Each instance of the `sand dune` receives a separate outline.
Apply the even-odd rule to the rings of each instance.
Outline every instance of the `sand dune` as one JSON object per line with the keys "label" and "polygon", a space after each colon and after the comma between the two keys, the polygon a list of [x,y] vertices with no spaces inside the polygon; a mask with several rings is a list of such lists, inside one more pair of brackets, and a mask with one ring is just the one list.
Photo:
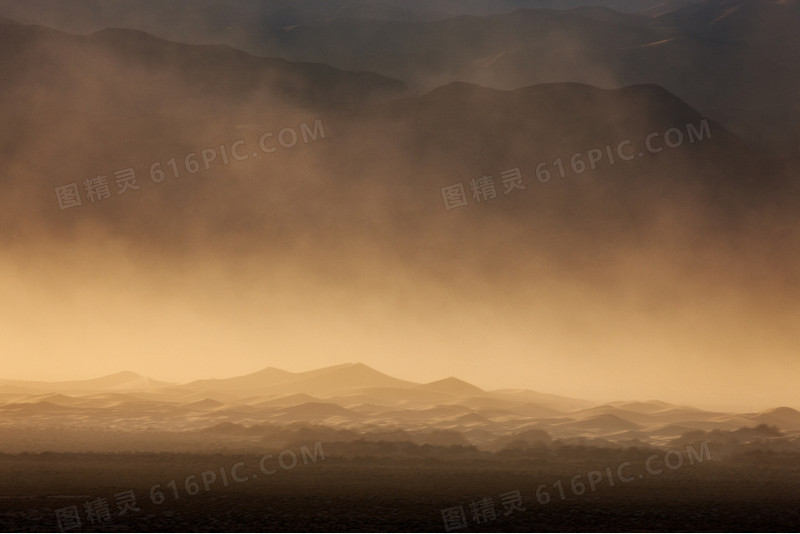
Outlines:
{"label": "sand dune", "polygon": [[800,412],[792,408],[786,407],[781,407],[763,411],[752,418],[760,423],[777,426],[783,428],[795,430],[800,429]]}
{"label": "sand dune", "polygon": [[785,407],[747,414],[713,412],[656,401],[619,401],[595,406],[589,401],[523,390],[488,391],[453,377],[421,385],[395,378],[361,364],[345,364],[299,373],[270,368],[242,376],[152,387],[162,383],[131,373],[120,373],[97,379],[56,383],[17,382],[0,385],[0,428],[105,428],[115,431],[200,431],[212,434],[223,440],[240,436],[269,436],[265,423],[275,426],[277,435],[286,435],[287,429],[305,425],[324,425],[328,432],[345,431],[335,439],[368,439],[409,440],[423,444],[427,438],[442,443],[469,443],[492,450],[531,448],[554,437],[569,443],[615,446],[639,443],[664,444],[694,432],[732,432],[733,439],[754,439],[741,428],[773,424],[780,436],[800,435],[800,411]]}
{"label": "sand dune", "polygon": [[473,396],[485,394],[483,390],[473,385],[453,377],[448,378],[419,386],[417,387],[420,389],[460,396]]}

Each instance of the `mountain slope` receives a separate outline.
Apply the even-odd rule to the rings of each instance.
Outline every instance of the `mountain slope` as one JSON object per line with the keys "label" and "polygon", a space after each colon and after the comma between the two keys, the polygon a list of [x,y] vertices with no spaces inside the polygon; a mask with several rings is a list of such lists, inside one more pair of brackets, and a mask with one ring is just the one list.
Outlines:
{"label": "mountain slope", "polygon": [[269,367],[259,371],[245,375],[224,379],[206,379],[194,381],[185,385],[185,387],[196,389],[207,389],[223,391],[231,391],[261,387],[288,381],[292,379],[296,374],[279,369]]}
{"label": "mountain slope", "polygon": [[[377,20],[432,20],[467,15],[478,16],[509,12],[522,8],[551,9],[570,9],[586,6],[598,6],[618,11],[635,12],[649,11],[667,2],[659,0],[385,0],[378,2],[371,0],[294,0],[290,3],[279,0],[248,2],[229,0],[175,0],[168,2],[125,0],[39,0],[35,3],[0,0],[0,14],[31,24],[41,24],[71,32],[86,33],[109,27],[131,28],[154,33],[164,38],[186,42],[209,43],[223,42],[236,47],[244,46],[255,32],[286,31],[294,26],[318,23],[333,19],[348,18],[363,18]],[[668,3],[675,5],[690,4],[699,0],[674,0]]]}
{"label": "mountain slope", "polygon": [[300,373],[293,373],[273,368],[269,368],[247,375],[225,379],[202,380],[189,383],[183,387],[190,389],[209,389],[236,393],[246,396],[267,395],[293,395],[302,394],[314,396],[329,395],[359,388],[402,388],[415,386],[415,384],[388,376],[360,363],[338,365]]}
{"label": "mountain slope", "polygon": [[88,392],[132,390],[145,390],[170,386],[170,383],[153,380],[133,372],[127,371],[92,379],[55,382],[9,380],[0,380],[0,387],[5,392],[32,392],[36,391],[47,392]]}
{"label": "mountain slope", "polygon": [[[461,17],[427,22],[390,20],[338,19],[309,23],[285,32],[262,32],[246,45],[262,54],[307,61],[318,61],[349,70],[368,70],[404,80],[415,87],[431,88],[454,81],[464,81],[501,89],[511,89],[543,83],[578,82],[607,88],[648,83],[661,85],[707,115],[716,117],[739,135],[760,143],[763,149],[783,154],[797,145],[799,109],[793,97],[800,87],[800,69],[785,52],[800,47],[795,29],[800,23],[800,10],[795,2],[776,2],[757,0],[710,0],[653,12],[654,16],[614,13],[597,9],[577,9],[565,12],[529,9],[483,17]],[[339,42],[337,47],[324,46],[333,40]],[[359,52],[366,48],[372,52],[367,55]]]}
{"label": "mountain slope", "polygon": [[448,394],[456,396],[477,396],[484,395],[485,391],[473,385],[453,377],[448,378],[422,385],[417,387],[420,389]]}
{"label": "mountain slope", "polygon": [[790,407],[779,407],[759,413],[752,418],[760,423],[783,428],[796,429],[800,429],[800,412]]}
{"label": "mountain slope", "polygon": [[[620,402],[568,411],[568,407],[591,406],[591,402],[524,390],[486,391],[453,377],[422,385],[400,380],[358,363],[348,363],[297,373],[271,368],[229,379],[207,380],[160,388],[124,389],[132,385],[146,384],[141,376],[127,371],[91,380],[54,383],[27,383],[28,387],[51,388],[34,395],[13,395],[13,381],[0,381],[0,412],[7,428],[32,427],[43,429],[68,426],[75,429],[106,428],[124,432],[143,431],[194,432],[212,428],[218,438],[235,440],[244,435],[273,440],[294,432],[344,436],[350,441],[360,439],[414,440],[430,434],[458,436],[461,441],[490,451],[550,447],[556,438],[568,443],[580,443],[586,439],[603,438],[602,446],[630,446],[631,440],[661,446],[670,441],[711,431],[711,438],[729,430],[738,440],[761,439],[795,439],[800,431],[800,412],[786,406],[754,414],[716,413],[677,407],[661,402]],[[208,387],[232,396],[225,401],[203,396]],[[262,396],[250,396],[255,390]]]}

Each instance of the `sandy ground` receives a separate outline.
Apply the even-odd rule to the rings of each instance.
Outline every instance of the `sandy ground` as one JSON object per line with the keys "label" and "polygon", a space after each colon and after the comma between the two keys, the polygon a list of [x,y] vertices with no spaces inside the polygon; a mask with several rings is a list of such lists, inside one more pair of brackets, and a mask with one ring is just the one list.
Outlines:
{"label": "sandy ground", "polygon": [[[451,524],[453,531],[794,531],[800,523],[799,488],[800,460],[795,455],[753,454],[730,460],[688,465],[653,476],[644,471],[644,454],[624,450],[602,458],[587,452],[544,460],[530,456],[474,458],[437,457],[433,458],[328,458],[287,469],[271,464],[277,470],[269,476],[258,471],[259,456],[228,455],[130,454],[82,454],[0,455],[0,531],[59,531],[56,510],[77,505],[81,525],[72,531],[446,531],[441,510],[464,508],[463,521]],[[610,485],[606,473],[591,492],[587,473],[617,467],[627,460],[630,464],[622,473],[631,480]],[[132,490],[136,498],[135,509],[119,515],[116,495]],[[86,502],[107,502],[109,517],[88,520]],[[519,490],[521,501],[516,510],[503,505],[504,496]],[[231,466],[244,461],[236,473],[240,483],[229,479],[227,488],[221,481],[221,468],[229,478]],[[483,500],[491,504],[476,521],[472,507]],[[541,505],[535,492],[544,484],[551,501]],[[586,490],[574,496],[570,483],[576,475]],[[201,477],[212,470],[218,477],[206,490]],[[558,494],[558,480],[566,491],[563,501]],[[164,502],[155,505],[162,491]]]}

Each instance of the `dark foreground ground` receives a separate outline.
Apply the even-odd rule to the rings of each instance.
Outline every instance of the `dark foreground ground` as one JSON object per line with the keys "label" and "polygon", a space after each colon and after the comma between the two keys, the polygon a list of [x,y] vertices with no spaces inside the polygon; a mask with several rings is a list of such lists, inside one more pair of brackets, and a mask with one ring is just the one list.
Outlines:
{"label": "dark foreground ground", "polygon": [[[445,531],[442,510],[449,509],[451,531],[796,531],[800,526],[800,462],[795,454],[757,453],[722,461],[687,462],[670,472],[659,459],[652,464],[664,472],[653,476],[644,470],[644,461],[653,451],[632,451],[600,454],[577,451],[571,454],[523,453],[514,455],[450,454],[439,457],[337,457],[327,451],[327,458],[304,463],[300,455],[296,466],[282,470],[275,457],[264,461],[268,476],[259,470],[260,454],[61,454],[0,455],[0,531],[59,531],[58,513],[65,531]],[[591,492],[588,472],[604,473]],[[121,516],[121,503],[133,496],[137,501]],[[230,479],[231,466],[244,461],[236,471],[239,483]],[[627,483],[617,479],[617,468],[626,461],[631,463],[621,469]],[[510,506],[515,490],[520,492],[522,504]],[[615,486],[609,484],[607,467],[611,468]],[[229,479],[227,488],[221,480],[221,468]],[[291,455],[284,457],[286,468],[291,465]],[[559,479],[566,495],[560,499]],[[207,492],[201,476],[204,471],[208,484]],[[577,476],[574,493],[570,482]],[[217,481],[209,481],[213,470]]]}

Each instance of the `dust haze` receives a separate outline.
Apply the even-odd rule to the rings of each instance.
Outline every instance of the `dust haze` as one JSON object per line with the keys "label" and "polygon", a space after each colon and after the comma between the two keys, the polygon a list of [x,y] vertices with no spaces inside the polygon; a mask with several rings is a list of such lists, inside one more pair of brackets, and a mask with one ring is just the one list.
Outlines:
{"label": "dust haze", "polygon": [[[132,453],[134,458],[107,460],[121,473],[143,453],[183,453],[188,466],[209,463],[193,454],[256,453],[325,442],[329,458],[394,456],[382,443],[405,444],[402,455],[438,455],[463,469],[445,448],[463,447],[464,464],[489,456],[499,493],[517,489],[502,482],[504,454],[552,454],[568,463],[573,446],[593,447],[626,462],[626,446],[660,450],[711,441],[711,455],[731,461],[779,449],[794,458],[800,438],[798,263],[797,156],[800,75],[789,51],[800,12],[796,1],[560,2],[270,2],[132,3],[78,1],[0,4],[0,228],[0,428],[5,440],[0,463],[22,453]],[[302,501],[304,480],[323,467],[308,464],[289,485]],[[64,208],[57,189],[74,183],[82,203]],[[444,189],[461,183],[465,205],[448,207]],[[426,515],[460,503],[444,482],[439,495],[451,495]],[[108,195],[89,194],[89,181],[108,184]],[[157,523],[126,524],[130,529],[181,528]],[[124,169],[134,169],[136,187],[123,188]],[[325,530],[359,530],[319,519]],[[519,170],[519,187],[508,187],[511,169]],[[497,522],[497,529],[534,527]]]}

